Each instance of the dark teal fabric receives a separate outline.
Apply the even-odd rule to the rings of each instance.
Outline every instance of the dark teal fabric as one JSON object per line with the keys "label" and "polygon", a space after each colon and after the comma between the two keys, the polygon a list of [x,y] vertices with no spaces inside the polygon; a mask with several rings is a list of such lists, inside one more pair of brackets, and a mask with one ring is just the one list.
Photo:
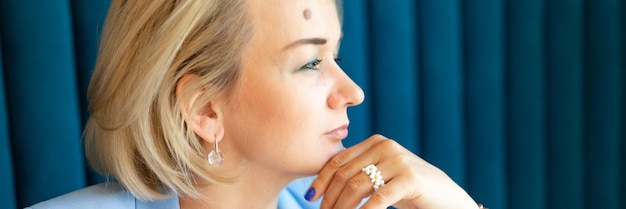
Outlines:
{"label": "dark teal fabric", "polygon": [[343,60],[339,64],[343,67],[344,71],[365,91],[365,100],[361,105],[351,108],[348,111],[350,118],[350,129],[349,138],[345,140],[346,146],[350,146],[359,142],[360,140],[370,136],[373,125],[372,116],[369,112],[372,112],[372,102],[369,98],[372,87],[371,83],[370,64],[371,55],[370,54],[370,35],[368,31],[370,27],[367,22],[362,20],[369,12],[369,5],[364,1],[344,1],[343,28],[343,37],[341,41],[341,49],[338,56]]}
{"label": "dark teal fabric", "polygon": [[[4,86],[4,71],[2,59],[0,59],[0,76],[0,167],[2,168],[0,172],[0,201],[8,208],[15,208],[16,206],[14,187],[13,167],[12,156],[11,157],[12,151],[10,148],[10,143],[9,126],[7,113],[6,96]],[[2,48],[0,44],[0,57],[2,57]]]}
{"label": "dark teal fabric", "polygon": [[546,126],[547,132],[546,139],[547,165],[548,176],[547,180],[550,184],[561,185],[557,187],[548,187],[547,194],[549,203],[547,208],[585,208],[584,180],[584,150],[583,145],[584,109],[584,82],[583,78],[584,60],[584,13],[582,0],[556,0],[548,2],[546,6],[547,13],[546,30],[546,69],[546,99]]}
{"label": "dark teal fabric", "polygon": [[[626,1],[621,0],[368,0],[344,0],[344,35],[339,56],[345,60],[339,64],[366,92],[364,104],[349,110],[351,121],[347,145],[352,145],[375,133],[381,133],[396,140],[415,153],[444,170],[477,200],[490,208],[574,208],[626,209],[626,70]],[[85,164],[80,141],[82,126],[88,116],[85,94],[97,52],[99,38],[109,0],[60,0],[56,1],[0,0],[0,151],[0,203],[6,208],[18,208],[101,181]]]}
{"label": "dark teal fabric", "polygon": [[15,190],[18,206],[20,207],[85,186],[85,167],[80,142],[81,127],[79,122],[81,109],[77,101],[78,92],[76,78],[74,39],[69,1],[40,1],[6,0],[1,2],[2,38],[5,91],[7,98],[7,107],[13,163]]}
{"label": "dark teal fabric", "polygon": [[465,108],[466,152],[467,170],[467,188],[470,188],[475,199],[488,204],[491,208],[506,207],[507,181],[506,162],[505,113],[505,72],[504,15],[502,11],[504,0],[494,0],[482,1],[474,0],[463,3],[463,11],[465,15],[463,19],[464,31],[463,41],[465,45],[463,52],[465,57],[464,68],[464,87],[463,94],[472,96],[464,96],[466,104]]}
{"label": "dark teal fabric", "polygon": [[505,94],[507,152],[508,190],[508,201],[512,208],[544,208],[547,200],[547,185],[546,176],[547,162],[545,144],[546,123],[545,118],[545,75],[546,69],[544,64],[546,59],[544,42],[545,28],[545,6],[542,0],[512,0],[507,2],[505,9],[506,16],[505,27],[505,41],[506,49],[504,61],[506,66],[505,75]]}
{"label": "dark teal fabric", "polygon": [[[418,95],[419,75],[417,58],[417,40],[415,39],[417,32],[415,28],[416,22],[413,18],[415,5],[414,1],[373,1],[368,4],[370,9],[369,13],[370,35],[369,61],[371,87],[366,95],[374,109],[385,109],[389,111],[370,111],[371,121],[376,132],[397,140],[408,139],[415,139],[407,142],[406,146],[416,153],[418,149],[420,128],[417,119],[419,114]],[[391,123],[385,121],[397,121]],[[346,25],[351,24],[346,21]]]}
{"label": "dark teal fabric", "polygon": [[466,185],[466,163],[467,149],[465,149],[466,130],[464,125],[465,113],[463,66],[464,60],[463,53],[461,0],[440,0],[438,1],[420,1],[417,6],[417,14],[419,35],[418,40],[420,53],[418,70],[420,74],[420,90],[423,157],[446,172],[461,185]]}
{"label": "dark teal fabric", "polygon": [[[625,44],[622,39],[624,30],[620,12],[623,1],[615,0],[608,0],[604,1],[588,1],[585,6],[588,15],[586,20],[587,26],[585,31],[586,45],[584,75],[587,79],[585,93],[587,97],[585,101],[585,145],[587,149],[585,162],[590,173],[585,177],[586,194],[588,198],[587,208],[595,207],[600,208],[614,208],[619,207],[620,176],[619,169],[625,164],[620,159],[620,146],[626,125],[622,116],[623,106],[620,102],[626,102],[622,100],[626,92],[622,92],[624,82],[622,74],[624,74],[625,56],[623,49],[618,43]],[[603,189],[602,193],[592,192]]]}
{"label": "dark teal fabric", "polygon": [[[74,48],[76,52],[81,52],[75,54],[76,58],[76,66],[79,103],[81,107],[80,114],[81,118],[80,125],[84,125],[89,115],[87,107],[88,104],[86,99],[87,89],[92,71],[94,66],[98,51],[99,41],[101,29],[103,24],[110,0],[102,0],[94,1],[82,0],[80,1],[72,1],[73,33],[74,37]],[[87,179],[89,183],[103,182],[104,178],[88,169]]]}

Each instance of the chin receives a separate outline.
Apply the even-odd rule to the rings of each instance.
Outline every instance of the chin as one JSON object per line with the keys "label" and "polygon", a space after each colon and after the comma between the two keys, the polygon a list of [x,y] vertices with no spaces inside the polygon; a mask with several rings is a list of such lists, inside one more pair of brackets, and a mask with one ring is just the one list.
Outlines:
{"label": "chin", "polygon": [[317,175],[332,157],[336,155],[336,153],[326,153],[322,156],[319,156],[310,161],[307,162],[307,166],[302,170],[303,172],[301,173],[305,176],[308,176]]}
{"label": "chin", "polygon": [[325,156],[321,157],[323,159],[319,160],[322,162],[322,166],[318,169],[320,169],[331,159],[335,156],[340,153],[346,149],[341,142],[339,142],[328,149],[326,149],[331,151],[325,153]]}
{"label": "chin", "polygon": [[346,149],[340,141],[331,145],[315,153],[319,153],[311,157],[307,157],[308,160],[304,160],[304,162],[300,164],[303,167],[300,167],[300,174],[304,176],[301,177],[308,176],[317,175],[323,167],[327,164],[330,159],[344,150]]}
{"label": "chin", "polygon": [[335,144],[334,147],[331,148],[332,151],[331,151],[327,160],[328,160],[338,154],[346,149],[343,144],[342,142],[339,142]]}

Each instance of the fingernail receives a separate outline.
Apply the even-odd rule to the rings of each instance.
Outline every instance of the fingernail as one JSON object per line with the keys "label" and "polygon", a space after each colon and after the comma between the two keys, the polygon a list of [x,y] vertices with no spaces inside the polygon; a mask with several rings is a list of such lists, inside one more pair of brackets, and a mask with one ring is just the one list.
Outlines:
{"label": "fingernail", "polygon": [[315,191],[316,192],[314,188],[312,187],[309,189],[308,189],[304,197],[307,201],[311,201],[315,195]]}

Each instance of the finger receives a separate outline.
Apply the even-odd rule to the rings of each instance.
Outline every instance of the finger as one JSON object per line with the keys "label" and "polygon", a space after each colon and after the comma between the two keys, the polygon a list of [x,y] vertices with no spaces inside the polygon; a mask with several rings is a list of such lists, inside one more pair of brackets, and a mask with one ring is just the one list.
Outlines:
{"label": "finger", "polygon": [[338,154],[329,160],[319,173],[317,178],[312,182],[310,191],[315,191],[313,195],[307,192],[306,199],[309,201],[315,201],[325,193],[328,187],[332,181],[334,177],[337,170],[360,155],[365,152],[378,143],[383,140],[387,140],[387,138],[381,135],[374,135],[362,142],[349,148]]}
{"label": "finger", "polygon": [[[343,208],[337,206],[338,202],[346,201],[348,206],[355,202],[360,202],[362,198],[370,195],[373,191],[374,182],[370,179],[369,174],[365,174],[362,170],[367,166],[371,165],[375,165],[378,174],[384,173],[388,179],[404,172],[396,165],[398,161],[396,157],[381,159],[381,150],[374,148],[369,150],[364,154],[357,157],[349,163],[337,170],[331,182],[326,191],[322,204],[324,207]],[[382,174],[377,176],[382,178]],[[367,182],[365,184],[360,182]]]}
{"label": "finger", "polygon": [[362,200],[364,198],[369,196],[374,190],[371,182],[368,176],[363,173],[359,173],[347,182],[341,193],[336,200],[334,204],[333,208],[356,208]]}
{"label": "finger", "polygon": [[372,194],[368,200],[361,206],[361,209],[375,209],[386,208],[401,200],[406,192],[405,190],[408,186],[401,183],[403,181],[397,178],[391,180],[382,187]]}
{"label": "finger", "polygon": [[[364,172],[361,172],[348,181],[345,186],[342,192],[336,201],[335,208],[356,208],[362,200],[364,198],[371,195],[375,190],[374,184],[387,181],[392,181],[394,177],[402,171],[395,170],[393,165],[391,163],[382,161],[376,167],[379,173],[375,174],[383,181],[376,182],[372,179],[373,175],[369,175]],[[384,183],[378,187],[380,188],[384,187]]]}
{"label": "finger", "polygon": [[[369,180],[365,174],[361,174],[362,168],[370,164],[375,164],[379,162],[379,156],[375,154],[370,154],[372,152],[370,151],[356,157],[350,162],[345,164],[340,168],[336,169],[329,184],[327,185],[324,194],[324,198],[322,204],[324,207],[335,208],[335,204],[338,199],[341,195],[347,185],[350,184],[350,181],[356,181],[355,176],[360,176],[365,177],[365,180]],[[352,183],[358,183],[357,181]]]}

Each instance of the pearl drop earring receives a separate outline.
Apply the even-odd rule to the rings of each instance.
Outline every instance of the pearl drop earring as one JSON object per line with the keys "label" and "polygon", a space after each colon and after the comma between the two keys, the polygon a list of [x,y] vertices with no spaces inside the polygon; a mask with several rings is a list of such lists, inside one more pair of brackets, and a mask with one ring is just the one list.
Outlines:
{"label": "pearl drop earring", "polygon": [[214,145],[214,147],[208,155],[208,161],[210,165],[220,166],[223,163],[224,159],[220,150],[219,149],[217,140]]}

